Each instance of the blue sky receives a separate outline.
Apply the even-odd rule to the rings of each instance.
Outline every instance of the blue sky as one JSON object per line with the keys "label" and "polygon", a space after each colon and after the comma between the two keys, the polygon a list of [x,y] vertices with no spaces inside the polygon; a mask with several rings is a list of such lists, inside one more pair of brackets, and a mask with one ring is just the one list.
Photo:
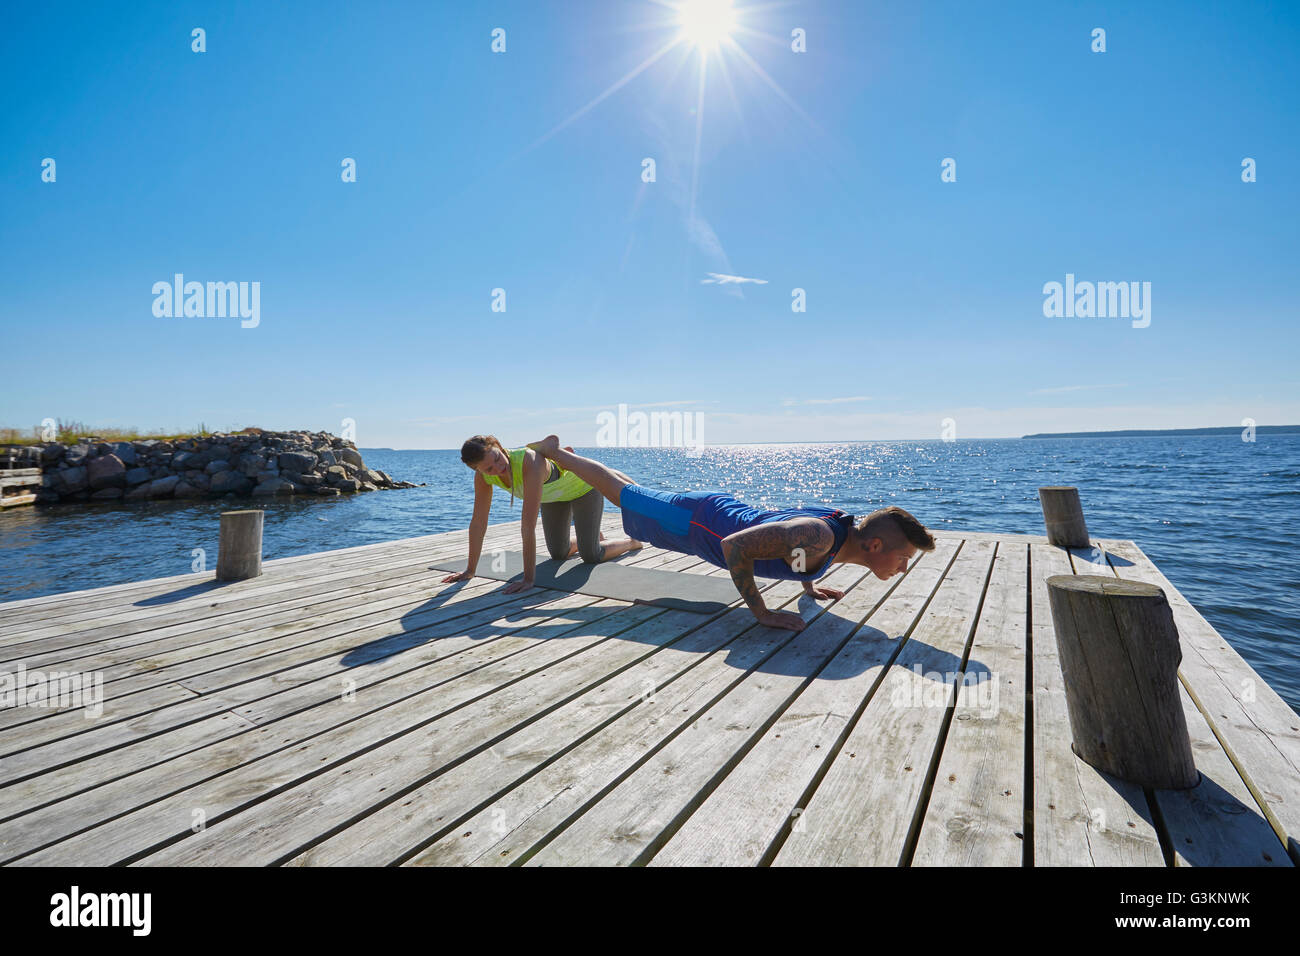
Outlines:
{"label": "blue sky", "polygon": [[[735,3],[734,40],[707,54],[682,41],[587,111],[582,109],[679,36],[678,12],[662,2],[529,2],[12,5],[2,14],[0,136],[0,319],[11,360],[0,424],[27,428],[49,417],[131,428],[339,427],[351,417],[362,446],[455,447],[470,433],[492,430],[512,445],[552,431],[590,445],[602,409],[698,411],[706,443],[937,437],[949,417],[959,438],[1015,436],[1029,431],[1300,423],[1297,312],[1300,8],[1293,4]],[[1126,318],[1045,318],[1042,286],[1070,274],[1083,280],[1151,282],[1151,325],[1134,329]],[[153,285],[180,272],[189,280],[260,282],[260,321],[254,329],[228,317],[155,317]],[[701,282],[712,272],[766,280],[737,286]],[[1256,160],[1258,182],[1241,182],[1242,158]],[[340,181],[343,158],[356,159],[357,182]],[[205,29],[207,52],[191,52],[192,28]],[[1106,53],[1091,52],[1093,28],[1106,29]],[[957,182],[940,181],[944,158],[956,159]],[[792,289],[805,289],[807,312],[791,312]],[[505,289],[507,312],[492,312],[492,289]],[[643,158],[656,160],[656,182],[642,183]],[[790,50],[794,29],[805,30],[807,53]],[[56,160],[56,182],[41,181],[44,158]],[[496,27],[506,30],[506,53],[491,52]]]}

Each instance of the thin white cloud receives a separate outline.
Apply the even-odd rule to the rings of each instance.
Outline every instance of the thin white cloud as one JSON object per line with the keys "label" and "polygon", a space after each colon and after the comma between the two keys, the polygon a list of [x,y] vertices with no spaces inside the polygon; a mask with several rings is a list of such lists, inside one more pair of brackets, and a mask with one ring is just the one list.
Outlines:
{"label": "thin white cloud", "polygon": [[848,396],[843,397],[804,399],[788,399],[783,401],[783,406],[818,405],[828,405],[872,401],[872,396]]}
{"label": "thin white cloud", "polygon": [[769,280],[712,272],[706,274],[711,277],[700,280],[701,284],[737,285],[746,283],[767,284]]}
{"label": "thin white cloud", "polygon": [[1029,394],[1054,394],[1077,391],[1088,390],[1114,388],[1123,388],[1128,386],[1125,384],[1086,384],[1082,385],[1075,385],[1046,388],[1032,390]]}

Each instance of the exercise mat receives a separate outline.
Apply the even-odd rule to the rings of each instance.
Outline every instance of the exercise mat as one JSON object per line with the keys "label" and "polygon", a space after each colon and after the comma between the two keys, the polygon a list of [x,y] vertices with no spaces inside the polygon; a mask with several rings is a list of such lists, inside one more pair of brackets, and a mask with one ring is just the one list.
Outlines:
{"label": "exercise mat", "polygon": [[[617,560],[589,565],[576,556],[562,561],[549,560],[538,562],[535,569],[534,584],[541,587],[706,614],[716,614],[740,598],[735,587],[728,577],[714,577],[620,564]],[[503,581],[521,578],[523,570],[522,552],[506,551],[481,554],[477,576]],[[451,572],[464,571],[466,563],[465,557],[432,564],[433,569]]]}

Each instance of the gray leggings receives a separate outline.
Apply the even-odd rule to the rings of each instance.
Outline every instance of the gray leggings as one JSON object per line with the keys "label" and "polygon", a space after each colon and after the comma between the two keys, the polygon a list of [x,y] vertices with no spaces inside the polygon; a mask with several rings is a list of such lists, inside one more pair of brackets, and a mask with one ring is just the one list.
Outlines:
{"label": "gray leggings", "polygon": [[556,560],[562,560],[568,556],[570,549],[569,527],[571,522],[575,528],[579,553],[585,563],[600,563],[603,559],[605,549],[599,538],[605,498],[594,488],[578,498],[570,501],[543,503],[539,507],[545,542],[551,557]]}

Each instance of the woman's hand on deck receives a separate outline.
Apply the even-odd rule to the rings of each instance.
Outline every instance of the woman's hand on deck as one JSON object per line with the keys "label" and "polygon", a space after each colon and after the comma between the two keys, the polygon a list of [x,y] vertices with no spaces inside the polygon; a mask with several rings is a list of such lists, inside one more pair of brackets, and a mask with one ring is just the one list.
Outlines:
{"label": "woman's hand on deck", "polygon": [[460,581],[467,581],[473,578],[474,575],[470,570],[460,572],[451,574],[442,579],[442,583],[452,583]]}
{"label": "woman's hand on deck", "polygon": [[509,594],[521,593],[530,590],[535,586],[533,580],[520,580],[518,581],[513,581],[507,584],[502,593]]}

